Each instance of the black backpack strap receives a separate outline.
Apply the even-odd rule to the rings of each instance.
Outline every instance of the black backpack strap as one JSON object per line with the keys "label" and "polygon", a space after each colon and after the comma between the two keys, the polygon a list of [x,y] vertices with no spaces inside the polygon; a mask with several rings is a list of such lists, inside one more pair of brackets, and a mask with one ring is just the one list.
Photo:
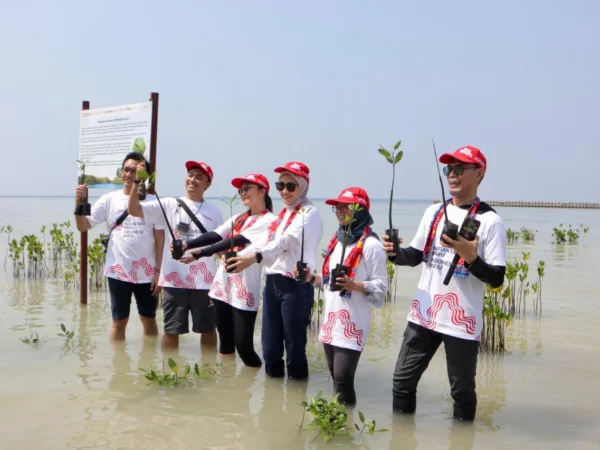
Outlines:
{"label": "black backpack strap", "polygon": [[179,205],[183,208],[190,218],[202,233],[207,233],[206,229],[199,220],[192,212],[187,205],[182,199],[178,198],[176,200]]}
{"label": "black backpack strap", "polygon": [[111,228],[106,238],[106,245],[105,252],[110,238],[110,237],[114,229],[118,226],[122,224],[127,217],[128,215],[128,209],[125,209],[123,212],[117,219],[114,226]]}

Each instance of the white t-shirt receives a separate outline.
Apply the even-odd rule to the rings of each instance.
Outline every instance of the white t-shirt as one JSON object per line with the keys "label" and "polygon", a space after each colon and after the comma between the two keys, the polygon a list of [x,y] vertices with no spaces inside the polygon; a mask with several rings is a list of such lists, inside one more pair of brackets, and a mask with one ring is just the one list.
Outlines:
{"label": "white t-shirt", "polygon": [[[165,287],[181,288],[196,290],[210,290],[216,271],[216,262],[214,257],[203,257],[190,264],[182,263],[173,259],[170,250],[171,236],[169,232],[165,231],[166,238],[163,254],[162,268],[159,280],[159,285]],[[174,198],[160,199],[176,238],[184,240],[190,240],[198,237],[202,234],[185,211]],[[224,222],[219,208],[208,202],[195,202],[185,197],[181,197],[208,232],[213,231]],[[142,203],[144,217],[148,220],[168,228],[158,201]]]}
{"label": "white t-shirt", "polygon": [[314,269],[316,264],[316,256],[319,243],[323,235],[323,226],[321,217],[316,207],[311,204],[306,204],[303,211],[299,211],[285,231],[285,226],[293,210],[286,209],[285,214],[276,231],[275,239],[268,243],[262,252],[265,264],[265,274],[279,274],[293,278],[293,270],[300,258],[301,254],[302,231],[304,218],[304,261],[310,269]]}
{"label": "white t-shirt", "polygon": [[[237,275],[227,273],[223,264],[219,264],[209,295],[212,298],[223,301],[238,309],[250,311],[257,311],[259,307],[261,280],[263,263],[252,265]],[[269,225],[276,217],[268,211],[265,215],[254,215],[247,218],[242,226],[241,234],[252,243],[237,253],[241,256],[259,251],[267,244],[267,229]],[[227,239],[231,230],[231,219],[213,231]],[[239,215],[233,217],[234,224]],[[249,226],[255,218],[256,222]]]}
{"label": "white t-shirt", "polygon": [[[365,289],[371,293],[367,295],[357,291],[353,291],[350,298],[341,297],[340,291],[332,292],[329,288],[329,282],[324,288],[324,297],[323,322],[320,328],[319,338],[321,342],[348,349],[362,351],[366,342],[370,327],[373,306],[379,308],[383,306],[388,286],[386,255],[381,242],[376,237],[368,237],[365,241],[363,249],[363,256],[356,270],[354,281],[364,281]],[[342,249],[342,245],[339,241],[330,256],[329,265],[330,274],[340,261]],[[356,244],[347,245],[346,256],[354,248]]]}
{"label": "white t-shirt", "polygon": [[[133,283],[151,283],[154,274],[156,265],[156,257],[153,231],[164,229],[159,225],[155,225],[143,218],[139,218],[128,215],[122,224],[114,228],[110,236],[106,257],[106,261],[104,274],[107,277]],[[104,222],[109,232],[123,212],[127,210],[129,197],[121,190],[104,194],[94,204],[91,210],[91,214],[87,219],[92,227]],[[147,195],[146,200],[142,201],[142,206],[156,197],[152,195]]]}
{"label": "white t-shirt", "polygon": [[[433,240],[429,263],[423,265],[417,291],[408,316],[409,321],[444,334],[471,340],[479,340],[482,328],[482,318],[485,283],[467,271],[466,277],[453,276],[448,286],[443,285],[443,281],[454,256],[454,250],[441,246],[440,239],[443,229],[444,217],[439,224]],[[505,227],[500,217],[492,211],[481,213],[474,217],[481,222],[477,235],[479,239],[478,254],[486,263],[493,265],[506,265],[506,234]],[[433,204],[426,211],[410,247],[423,251],[433,217],[441,205]],[[467,215],[467,210],[448,204],[448,220],[460,226]]]}

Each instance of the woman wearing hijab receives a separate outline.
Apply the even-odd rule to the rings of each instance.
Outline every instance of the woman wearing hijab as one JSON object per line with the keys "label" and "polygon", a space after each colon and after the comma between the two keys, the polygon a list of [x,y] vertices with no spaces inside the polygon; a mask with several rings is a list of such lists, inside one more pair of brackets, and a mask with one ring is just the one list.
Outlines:
{"label": "woman wearing hijab", "polygon": [[[307,329],[314,300],[314,290],[312,284],[296,282],[292,273],[303,253],[307,267],[315,267],[317,249],[323,234],[322,220],[316,208],[307,198],[309,183],[309,168],[301,162],[289,162],[274,171],[280,175],[276,185],[285,206],[268,228],[267,237],[268,243],[261,251],[229,259],[230,266],[236,274],[255,263],[265,262],[266,282],[263,294],[262,344],[266,374],[271,377],[283,377],[287,367],[287,377],[294,379],[303,379],[308,377],[308,364],[306,355]],[[302,239],[304,229],[304,247],[302,252]],[[285,347],[286,361],[282,360]]]}
{"label": "woman wearing hijab", "polygon": [[[262,264],[257,264],[238,274],[229,274],[224,263],[219,265],[209,293],[210,298],[215,299],[215,320],[219,338],[219,352],[223,355],[235,354],[236,349],[245,366],[260,367],[262,363],[254,348],[253,341],[254,327],[259,305],[262,269]],[[224,251],[235,250],[238,255],[252,254],[263,248],[267,242],[267,229],[276,217],[272,213],[272,201],[269,195],[269,183],[266,177],[260,174],[249,174],[242,178],[233,178],[232,185],[237,188],[243,203],[249,210],[231,218],[212,232],[183,243],[184,250],[202,247],[181,259],[182,262],[192,262],[201,257],[207,257]]]}
{"label": "woman wearing hijab", "polygon": [[[330,240],[324,259],[321,275],[317,276],[316,284],[323,283],[325,299],[324,303],[323,322],[320,328],[319,339],[323,344],[335,391],[341,403],[352,405],[356,403],[356,396],[354,388],[354,378],[360,356],[367,340],[373,307],[382,308],[388,287],[386,256],[381,242],[371,228],[373,220],[369,212],[370,204],[369,198],[365,190],[359,187],[350,187],[342,191],[337,198],[327,200],[325,204],[332,205],[339,222],[339,228]],[[331,279],[334,270],[339,263],[348,268],[348,273]],[[343,245],[345,232],[347,245],[344,252]],[[336,284],[338,288],[332,291],[332,283]]]}

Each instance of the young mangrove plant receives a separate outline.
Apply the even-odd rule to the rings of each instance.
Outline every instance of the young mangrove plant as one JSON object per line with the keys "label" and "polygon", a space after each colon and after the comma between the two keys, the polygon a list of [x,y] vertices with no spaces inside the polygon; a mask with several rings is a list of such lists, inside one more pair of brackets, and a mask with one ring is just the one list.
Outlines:
{"label": "young mangrove plant", "polygon": [[7,235],[7,250],[5,254],[4,263],[4,268],[6,269],[7,260],[9,252],[10,240],[10,234],[12,233],[13,229],[14,228],[10,225],[6,225],[8,226],[2,226],[0,229],[0,233],[6,233]]}
{"label": "young mangrove plant", "polygon": [[394,145],[393,150],[389,151],[381,145],[378,151],[392,166],[392,180],[390,193],[389,210],[389,229],[384,232],[388,235],[391,243],[393,243],[396,253],[399,253],[399,238],[398,229],[393,228],[392,217],[393,198],[395,179],[395,167],[402,158],[403,156],[403,151],[398,151],[401,145],[401,141],[399,141]]}
{"label": "young mangrove plant", "polygon": [[59,336],[64,338],[67,343],[69,343],[74,336],[74,331],[68,331],[64,324],[61,323],[60,327],[62,331],[63,332],[56,334]]}
{"label": "young mangrove plant", "polygon": [[29,337],[23,338],[19,338],[19,340],[25,344],[29,345],[32,344],[38,344],[40,340],[38,335],[37,332],[33,332]]}
{"label": "young mangrove plant", "polygon": [[305,233],[304,227],[305,223],[305,216],[306,210],[303,205],[300,209],[300,213],[302,217],[301,247],[301,253],[300,260],[296,262],[297,275],[295,278],[296,282],[301,283],[305,283],[306,278],[305,277],[305,268],[307,267],[307,263],[304,262],[304,255]]}
{"label": "young mangrove plant", "polygon": [[341,288],[337,283],[337,277],[342,277],[348,274],[350,270],[350,267],[344,265],[348,240],[350,233],[351,224],[354,222],[354,215],[363,208],[358,203],[354,204],[349,204],[348,207],[352,215],[345,215],[345,224],[342,228],[342,251],[340,261],[331,272],[330,279],[330,290],[333,292],[341,290]]}
{"label": "young mangrove plant", "polygon": [[508,312],[507,301],[510,295],[510,287],[503,285],[497,288],[493,288],[487,284],[485,292],[483,314],[483,324],[480,341],[480,348],[483,353],[505,353],[505,338],[506,328],[509,326],[513,316]]}
{"label": "young mangrove plant", "polygon": [[[91,207],[86,194],[86,197],[81,199],[80,200],[75,209],[75,215],[84,216],[91,216]],[[85,173],[86,163],[80,160],[77,160],[79,171],[80,173],[78,177],[78,184],[83,185],[86,181],[86,177]]]}
{"label": "young mangrove plant", "polygon": [[566,229],[561,222],[558,227],[553,228],[552,241],[553,244],[577,244],[582,236],[583,236],[589,232],[589,227],[582,224],[575,228],[571,225],[570,223]]}
{"label": "young mangrove plant", "polygon": [[[238,203],[237,201],[238,195],[236,194],[231,199],[225,198],[227,197],[222,197],[222,201],[228,205],[230,211],[231,229],[229,236],[230,242],[230,249],[225,252],[225,262],[229,259],[237,256],[237,253],[234,248],[234,232],[233,211],[233,207]],[[225,269],[227,273],[231,273],[228,265]]]}
{"label": "young mangrove plant", "polygon": [[181,381],[186,382],[190,381],[190,377],[194,377],[203,380],[212,378],[221,371],[221,364],[211,365],[209,362],[201,366],[197,363],[194,366],[193,372],[190,364],[186,364],[182,375],[180,375],[180,369],[175,361],[171,357],[168,360],[168,365],[172,372],[168,373],[162,371],[156,371],[151,367],[148,369],[140,369],[144,374],[145,378],[149,381],[148,386],[154,384],[171,387],[176,386]]}
{"label": "young mangrove plant", "polygon": [[321,435],[324,439],[327,442],[336,436],[349,436],[351,432],[347,425],[347,413],[345,405],[339,403],[338,398],[339,394],[335,395],[331,401],[325,399],[322,395],[322,391],[319,391],[316,397],[312,397],[307,401],[302,401],[303,411],[302,420],[299,428],[302,429],[307,411],[313,416],[313,420],[308,424],[309,428],[318,431],[316,436]]}
{"label": "young mangrove plant", "polygon": [[532,288],[535,295],[534,306],[534,313],[536,316],[540,316],[542,312],[542,282],[545,275],[545,261],[539,261],[537,267],[537,273],[538,277],[536,282],[533,284]]}
{"label": "young mangrove plant", "polygon": [[358,436],[362,435],[365,430],[369,434],[373,434],[375,431],[380,432],[384,432],[389,430],[383,429],[376,430],[376,421],[373,419],[365,419],[363,412],[359,410],[359,419],[362,424],[360,428],[358,424],[355,424],[355,427],[359,432]]}
{"label": "young mangrove plant", "polygon": [[386,259],[386,264],[388,280],[388,284],[389,288],[385,296],[385,303],[391,303],[393,299],[395,301],[396,294],[397,288],[397,274],[396,265],[388,259]]}
{"label": "young mangrove plant", "polygon": [[92,245],[88,245],[88,259],[90,267],[90,278],[89,282],[90,286],[90,290],[100,291],[106,287],[106,279],[104,276],[104,267],[106,259],[106,256],[102,242],[103,238],[107,235],[102,234],[93,241]]}
{"label": "young mangrove plant", "polygon": [[[318,431],[315,437],[322,436],[326,443],[337,436],[350,436],[353,432],[347,425],[348,416],[345,405],[339,403],[337,394],[330,400],[325,399],[320,390],[316,397],[312,397],[307,401],[300,402],[303,409],[303,414],[299,429],[303,428],[305,418],[307,412],[314,418],[308,425],[309,429]],[[362,426],[354,425],[359,432],[358,436],[362,435],[364,431],[371,434],[377,431],[383,432],[388,430],[384,429],[376,430],[376,422],[372,419],[366,419],[362,411],[359,411],[359,416]]]}

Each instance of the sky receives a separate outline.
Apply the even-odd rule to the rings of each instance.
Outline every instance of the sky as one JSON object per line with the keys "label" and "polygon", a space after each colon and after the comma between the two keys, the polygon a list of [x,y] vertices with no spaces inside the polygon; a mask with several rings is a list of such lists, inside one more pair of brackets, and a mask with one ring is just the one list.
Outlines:
{"label": "sky", "polygon": [[253,172],[263,173],[275,182],[274,168],[290,160],[304,161],[311,170],[310,197],[332,197],[348,186],[363,186],[372,198],[389,197],[391,167],[377,152],[379,145],[390,146],[402,139],[403,160],[398,164],[394,198],[434,200],[441,197],[431,146],[433,136],[439,154],[470,144],[481,149],[488,160],[488,170],[479,192],[483,200],[579,201],[600,202],[600,189],[592,182],[598,177],[600,136],[598,109],[600,102],[600,0],[553,1],[541,0],[491,2],[471,1],[260,1],[54,1],[0,1],[0,195],[74,195],[81,100],[89,100],[92,108],[148,101],[151,91],[160,94],[159,110],[157,191],[163,195],[184,195],[185,163],[189,159],[210,163],[216,176],[207,196],[233,195],[230,179]]}

